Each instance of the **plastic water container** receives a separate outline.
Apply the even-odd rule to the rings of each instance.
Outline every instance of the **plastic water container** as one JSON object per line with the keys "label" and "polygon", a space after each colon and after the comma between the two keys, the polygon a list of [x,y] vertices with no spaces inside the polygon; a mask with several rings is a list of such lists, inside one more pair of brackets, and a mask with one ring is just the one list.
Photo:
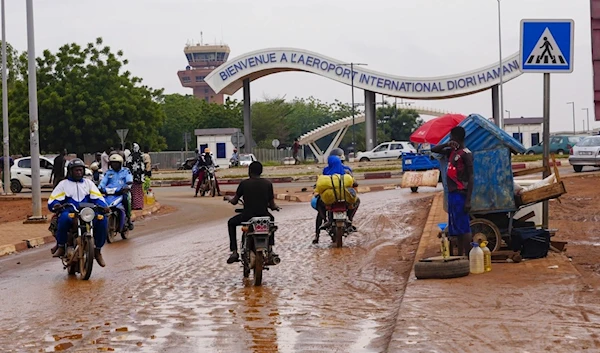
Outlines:
{"label": "plastic water container", "polygon": [[154,192],[153,194],[152,189],[149,189],[148,192],[144,197],[145,204],[149,206],[154,205],[155,201]]}
{"label": "plastic water container", "polygon": [[440,235],[441,239],[441,249],[442,257],[445,259],[449,257],[450,255],[450,245],[445,230],[447,226],[447,223],[438,223],[438,226],[441,231]]}
{"label": "plastic water container", "polygon": [[484,253],[480,246],[480,244],[476,242],[471,243],[472,248],[469,254],[470,268],[470,273],[475,274],[480,274],[485,272],[484,265]]}
{"label": "plastic water container", "polygon": [[484,268],[485,272],[489,272],[492,270],[491,253],[490,249],[487,246],[488,242],[487,241],[483,241],[480,245],[480,247],[482,250],[484,254]]}

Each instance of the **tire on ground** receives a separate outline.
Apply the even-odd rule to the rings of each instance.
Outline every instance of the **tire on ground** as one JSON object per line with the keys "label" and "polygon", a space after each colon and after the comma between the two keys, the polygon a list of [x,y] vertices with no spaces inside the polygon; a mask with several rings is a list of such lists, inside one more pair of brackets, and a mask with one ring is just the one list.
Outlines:
{"label": "tire on ground", "polygon": [[417,279],[443,279],[463,277],[468,275],[470,271],[470,267],[469,260],[460,259],[459,260],[444,262],[416,262],[414,268],[415,275]]}

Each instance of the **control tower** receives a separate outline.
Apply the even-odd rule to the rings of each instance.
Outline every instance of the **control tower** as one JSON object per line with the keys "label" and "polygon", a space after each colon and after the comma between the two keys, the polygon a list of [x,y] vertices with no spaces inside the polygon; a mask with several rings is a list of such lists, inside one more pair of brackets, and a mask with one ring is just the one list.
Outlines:
{"label": "control tower", "polygon": [[223,104],[224,100],[223,94],[216,94],[203,79],[216,68],[228,60],[230,49],[228,45],[224,44],[216,44],[212,45],[200,43],[193,45],[186,45],[184,49],[188,64],[185,70],[178,71],[178,76],[183,87],[192,88],[194,96],[212,103]]}

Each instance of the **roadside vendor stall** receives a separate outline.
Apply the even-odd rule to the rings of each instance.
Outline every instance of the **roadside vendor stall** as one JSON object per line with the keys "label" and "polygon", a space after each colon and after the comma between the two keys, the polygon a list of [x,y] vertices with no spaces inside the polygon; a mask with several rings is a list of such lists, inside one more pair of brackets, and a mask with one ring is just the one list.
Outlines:
{"label": "roadside vendor stall", "polygon": [[455,114],[449,114],[429,120],[412,133],[410,137],[410,141],[418,145],[417,149],[417,153],[402,153],[402,166],[403,176],[401,184],[401,188],[410,188],[412,192],[417,192],[419,187],[436,187],[440,180],[440,165],[438,160],[431,155],[430,151],[431,145],[438,144],[441,139],[448,134],[451,129],[456,126],[465,119],[465,115]]}
{"label": "roadside vendor stall", "polygon": [[[521,228],[535,229],[537,224],[526,221],[534,216],[531,212],[515,220],[515,215],[523,208],[548,200],[557,198],[566,192],[564,184],[560,179],[558,169],[548,170],[551,175],[546,179],[522,189],[516,185],[514,177],[524,175],[543,172],[545,168],[538,168],[512,173],[511,154],[525,153],[525,147],[511,136],[480,115],[472,114],[458,124],[466,130],[465,145],[473,154],[474,170],[474,185],[471,203],[471,225],[474,241],[487,241],[489,249],[493,252],[511,246],[511,238],[515,230]],[[447,192],[446,175],[442,172],[442,182],[444,186],[444,209],[447,210]],[[436,154],[440,160],[441,170],[445,170],[447,166],[447,160]],[[439,143],[447,143],[451,137],[447,135]]]}

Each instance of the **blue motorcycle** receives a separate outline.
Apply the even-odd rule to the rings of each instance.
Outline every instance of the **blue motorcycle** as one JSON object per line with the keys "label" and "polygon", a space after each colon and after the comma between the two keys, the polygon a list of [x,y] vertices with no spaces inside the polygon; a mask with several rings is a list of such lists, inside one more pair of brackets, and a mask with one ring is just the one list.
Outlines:
{"label": "blue motorcycle", "polygon": [[[125,208],[130,205],[123,205],[124,196],[129,194],[129,189],[106,188],[105,193],[105,199],[111,211],[108,215],[108,231],[107,240],[109,244],[115,241],[117,234],[120,234],[122,239],[127,239],[129,231],[133,229],[133,223],[128,225]],[[127,199],[132,200],[129,196]]]}

